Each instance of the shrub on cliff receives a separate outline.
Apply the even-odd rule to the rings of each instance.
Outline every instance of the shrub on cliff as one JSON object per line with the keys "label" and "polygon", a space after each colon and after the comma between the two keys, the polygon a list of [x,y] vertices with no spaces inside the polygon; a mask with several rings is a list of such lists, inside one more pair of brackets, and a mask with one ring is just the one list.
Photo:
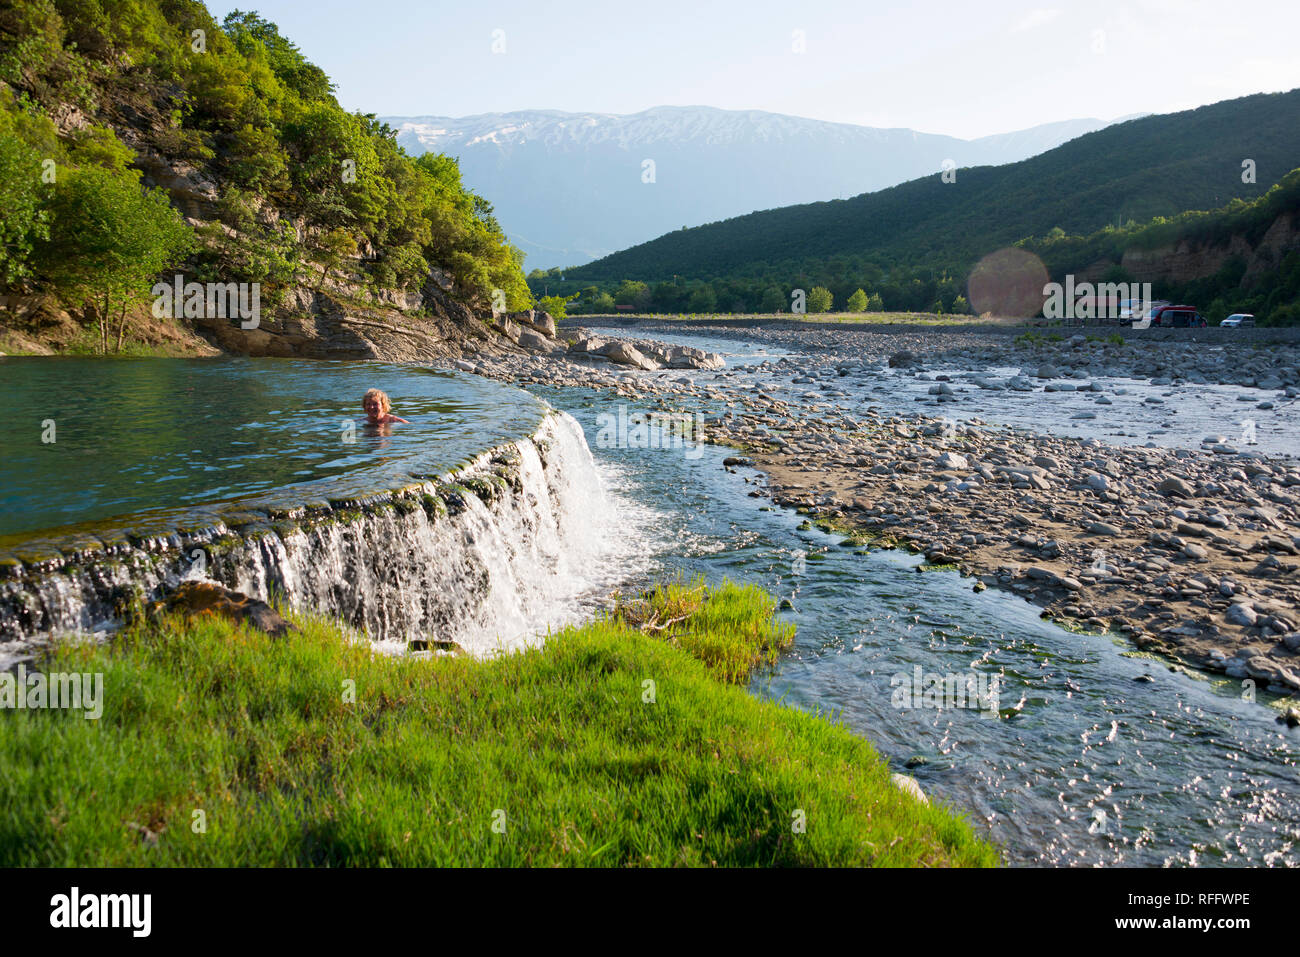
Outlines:
{"label": "shrub on cliff", "polygon": [[94,165],[66,171],[58,180],[48,206],[51,222],[48,240],[37,248],[47,276],[76,300],[90,301],[89,313],[97,324],[101,353],[109,352],[112,322],[116,321],[116,351],[121,351],[128,307],[142,298],[165,267],[182,256],[192,245],[194,235],[168,203],[162,190],[142,190],[135,175]]}

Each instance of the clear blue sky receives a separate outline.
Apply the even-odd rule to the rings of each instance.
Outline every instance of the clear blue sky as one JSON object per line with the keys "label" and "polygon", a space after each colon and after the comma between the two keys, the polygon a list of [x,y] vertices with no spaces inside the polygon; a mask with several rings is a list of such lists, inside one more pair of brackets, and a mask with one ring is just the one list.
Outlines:
{"label": "clear blue sky", "polygon": [[[386,115],[460,115],[538,108],[625,113],[665,104],[765,110],[829,120],[973,137],[1074,117],[1112,118],[1137,112],[1171,112],[1250,93],[1300,88],[1300,2],[1293,0],[1148,0],[1065,2],[831,0],[824,2],[705,0],[502,2],[471,0],[248,0],[207,4],[218,20],[233,8],[255,9],[279,27],[335,80],[344,107]],[[802,31],[806,53],[794,53],[795,31]],[[504,53],[493,53],[494,30],[504,37]]]}

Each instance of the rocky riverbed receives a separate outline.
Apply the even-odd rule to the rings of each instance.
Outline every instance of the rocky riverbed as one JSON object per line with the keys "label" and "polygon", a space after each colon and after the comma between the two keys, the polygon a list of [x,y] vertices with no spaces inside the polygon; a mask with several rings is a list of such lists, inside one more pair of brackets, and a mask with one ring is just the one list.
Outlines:
{"label": "rocky riverbed", "polygon": [[[791,328],[725,329],[725,334],[781,347],[791,354],[758,365],[723,369],[720,356],[679,352],[653,340],[659,327],[627,329],[637,340],[604,341],[578,329],[540,355],[470,356],[458,363],[468,371],[513,382],[609,389],[636,403],[703,422],[707,439],[743,450],[730,464],[752,464],[768,476],[749,493],[806,511],[810,519],[844,531],[848,540],[913,547],[933,566],[954,566],[978,579],[974,587],[1006,587],[1043,607],[1043,614],[1089,629],[1118,631],[1140,648],[1287,695],[1300,693],[1300,465],[1286,454],[1264,454],[1242,445],[1239,436],[1205,435],[1195,448],[1119,444],[941,414],[960,392],[1023,391],[1027,401],[1044,401],[1049,392],[1080,391],[1091,401],[1107,401],[1113,377],[1141,378],[1193,394],[1205,382],[1249,388],[1255,404],[1289,406],[1300,392],[1300,349],[1294,342],[1209,344],[1167,339],[1135,344],[1080,334],[1054,340],[999,332],[981,336],[918,328],[891,333]],[[903,414],[880,400],[880,393],[907,385],[925,399],[924,411]],[[1300,454],[1300,438],[1285,418],[1280,427]]]}

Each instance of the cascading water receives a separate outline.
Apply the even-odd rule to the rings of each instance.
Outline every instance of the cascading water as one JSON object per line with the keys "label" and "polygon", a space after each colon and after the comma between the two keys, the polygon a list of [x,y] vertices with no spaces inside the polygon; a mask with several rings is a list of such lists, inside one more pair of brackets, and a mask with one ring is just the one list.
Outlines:
{"label": "cascading water", "polygon": [[96,555],[56,556],[9,569],[0,584],[0,634],[12,656],[34,640],[62,633],[91,633],[112,629],[130,603],[157,599],[184,578],[207,577],[257,598],[282,601],[291,608],[335,617],[389,650],[403,650],[412,638],[452,641],[475,655],[519,647],[574,619],[627,566],[611,528],[614,516],[580,426],[564,412],[546,415],[534,436],[488,451],[452,474],[364,501],[252,517],[248,524],[212,528],[186,537],[177,532],[153,541],[125,540]]}

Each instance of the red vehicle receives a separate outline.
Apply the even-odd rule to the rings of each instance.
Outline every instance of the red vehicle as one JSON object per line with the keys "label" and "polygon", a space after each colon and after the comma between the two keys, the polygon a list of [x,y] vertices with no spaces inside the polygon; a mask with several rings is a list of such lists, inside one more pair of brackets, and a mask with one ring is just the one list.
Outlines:
{"label": "red vehicle", "polygon": [[1186,305],[1165,305],[1153,311],[1151,321],[1151,326],[1170,327],[1205,327],[1208,323],[1198,312],[1194,306]]}

